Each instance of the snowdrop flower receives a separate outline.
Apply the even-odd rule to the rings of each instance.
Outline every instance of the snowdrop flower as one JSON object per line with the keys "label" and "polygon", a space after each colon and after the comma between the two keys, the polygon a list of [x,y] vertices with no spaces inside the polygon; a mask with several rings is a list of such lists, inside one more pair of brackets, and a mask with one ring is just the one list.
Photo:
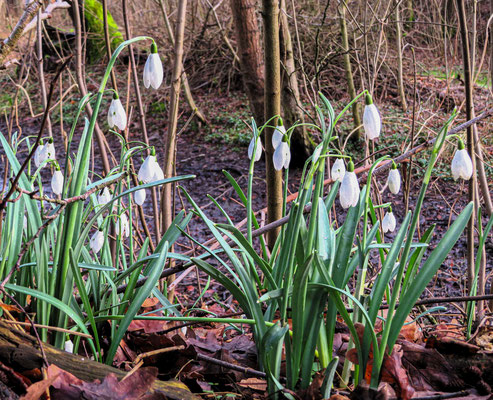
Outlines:
{"label": "snowdrop flower", "polygon": [[124,212],[120,217],[119,217],[115,227],[116,236],[129,237],[130,233],[130,230],[128,218]]}
{"label": "snowdrop flower", "polygon": [[100,192],[97,197],[97,201],[98,205],[104,205],[108,203],[112,198],[111,194],[108,188],[109,187],[104,187]]}
{"label": "snowdrop flower", "polygon": [[61,195],[63,190],[64,178],[64,177],[57,163],[56,169],[52,177],[51,182],[51,186],[52,190],[55,195]]}
{"label": "snowdrop flower", "polygon": [[255,135],[251,140],[251,141],[248,148],[248,156],[250,160],[252,159],[254,148],[256,143],[255,155],[254,160],[256,162],[260,160],[262,153],[262,148],[261,141],[259,136],[255,137]]}
{"label": "snowdrop flower", "polygon": [[345,173],[340,187],[339,194],[340,201],[343,208],[346,209],[352,206],[356,206],[359,201],[360,190],[358,181],[356,175],[354,171],[354,165],[351,160],[348,164],[348,169]]}
{"label": "snowdrop flower", "polygon": [[45,146],[44,145],[40,156],[41,158],[41,162],[45,161],[46,160],[56,160],[56,156],[55,149],[53,142],[53,138],[50,137],[48,142]]}
{"label": "snowdrop flower", "polygon": [[146,197],[146,189],[141,189],[134,192],[134,200],[137,205],[142,206],[145,201]]}
{"label": "snowdrop flower", "polygon": [[28,222],[27,217],[28,216],[24,215],[23,222],[23,230],[26,231],[27,231],[28,226]]}
{"label": "snowdrop flower", "polygon": [[384,233],[388,232],[392,232],[395,230],[396,226],[396,220],[391,207],[388,212],[385,215],[382,221],[382,228]]}
{"label": "snowdrop flower", "polygon": [[373,140],[379,137],[381,129],[381,119],[378,110],[374,104],[371,95],[367,93],[365,100],[366,105],[364,111],[363,118],[363,122],[365,133],[369,140]]}
{"label": "snowdrop flower", "polygon": [[97,230],[92,236],[90,240],[90,247],[95,254],[99,253],[102,248],[104,244],[105,239],[104,234],[102,230]]}
{"label": "snowdrop flower", "polygon": [[125,128],[127,123],[127,118],[125,110],[117,93],[115,92],[108,111],[108,124],[111,129],[116,125],[122,132]]}
{"label": "snowdrop flower", "polygon": [[155,182],[155,181],[164,179],[164,174],[162,170],[157,162],[155,154],[155,149],[153,148],[150,155],[145,159],[139,170],[138,174],[138,178],[140,182],[146,183]]}
{"label": "snowdrop flower", "polygon": [[159,88],[163,80],[163,68],[161,60],[157,52],[157,46],[154,41],[151,46],[151,53],[148,57],[144,69],[143,79],[145,88],[149,88],[150,85],[155,89]]}
{"label": "snowdrop flower", "polygon": [[280,145],[286,133],[286,130],[283,124],[282,118],[279,118],[279,125],[277,125],[273,133],[272,138],[272,145],[275,151],[279,145]]}
{"label": "snowdrop flower", "polygon": [[287,169],[289,167],[291,156],[289,146],[287,142],[287,136],[284,136],[281,142],[277,147],[274,152],[273,157],[274,168],[278,171],[283,168]]}
{"label": "snowdrop flower", "polygon": [[44,160],[42,160],[42,158],[44,146],[42,139],[41,140],[39,146],[37,147],[35,152],[34,155],[34,161],[36,168],[40,168],[39,167]]}
{"label": "snowdrop flower", "polygon": [[393,160],[391,169],[390,169],[387,181],[388,186],[391,193],[396,194],[399,192],[401,184],[401,179],[399,171],[397,170],[397,166]]}
{"label": "snowdrop flower", "polygon": [[452,173],[454,180],[461,178],[465,180],[469,180],[473,173],[473,168],[472,161],[464,145],[463,141],[459,138],[458,148],[453,158],[451,166]]}
{"label": "snowdrop flower", "polygon": [[337,158],[333,165],[331,169],[331,176],[334,181],[338,180],[336,181],[342,182],[346,172],[346,170],[344,162],[342,158]]}

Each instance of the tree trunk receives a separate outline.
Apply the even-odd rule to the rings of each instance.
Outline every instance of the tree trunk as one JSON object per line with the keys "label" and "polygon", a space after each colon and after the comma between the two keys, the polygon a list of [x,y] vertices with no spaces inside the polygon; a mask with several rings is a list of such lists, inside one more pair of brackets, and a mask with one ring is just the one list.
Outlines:
{"label": "tree trunk", "polygon": [[[350,100],[353,100],[356,96],[356,92],[355,88],[349,51],[350,51],[348,37],[347,27],[345,14],[346,10],[346,5],[342,3],[338,9],[339,13],[340,26],[342,46],[344,54],[344,65]],[[352,106],[353,121],[355,132],[352,137],[354,140],[358,140],[362,136],[361,128],[362,124],[360,114],[360,107],[359,102],[355,102]]]}
{"label": "tree trunk", "polygon": [[[181,80],[183,57],[184,29],[185,31],[187,0],[181,0],[179,3],[176,24],[176,31],[174,53],[174,65],[171,84],[170,102],[165,154],[165,163],[164,174],[165,178],[173,177],[175,169],[176,138]],[[174,200],[175,184],[166,184],[163,189],[162,206],[162,232],[164,233],[171,226],[174,216]],[[173,275],[168,278],[168,284],[174,280],[175,276]],[[175,293],[171,291],[168,295],[172,299]],[[173,251],[173,247],[171,247],[170,251]]]}
{"label": "tree trunk", "polygon": [[[281,0],[280,25],[280,52],[283,62],[284,67],[281,72],[283,116],[286,122],[288,127],[292,125],[296,122],[304,123],[304,116],[301,105],[301,101],[295,64],[293,48],[286,11],[285,0]],[[303,165],[306,160],[312,153],[314,149],[314,144],[305,125],[295,129],[292,135],[291,142],[291,153],[293,164],[299,165]]]}
{"label": "tree trunk", "polygon": [[395,6],[396,30],[396,36],[397,58],[398,56],[397,63],[398,70],[397,79],[397,84],[402,108],[403,112],[407,112],[407,104],[405,94],[403,78],[403,65],[402,42],[402,38],[400,8],[400,2],[401,1],[397,0]]}
{"label": "tree trunk", "polygon": [[[275,116],[281,113],[280,59],[279,36],[279,0],[263,0],[264,36],[265,87],[264,92],[264,107],[265,113],[264,117],[266,121]],[[273,157],[274,149],[272,145],[272,137],[274,130],[267,127],[265,136],[266,162],[267,194],[267,204],[268,208],[267,217],[268,223],[274,222],[282,217],[282,176],[281,171],[276,171],[273,162]],[[276,229],[268,233],[268,244],[271,249],[273,248],[280,229]]]}
{"label": "tree trunk", "polygon": [[257,0],[230,0],[234,23],[236,30],[236,37],[243,80],[253,115],[258,125],[263,124],[264,118],[264,76],[262,54],[260,43],[260,33],[258,25],[256,9]]}

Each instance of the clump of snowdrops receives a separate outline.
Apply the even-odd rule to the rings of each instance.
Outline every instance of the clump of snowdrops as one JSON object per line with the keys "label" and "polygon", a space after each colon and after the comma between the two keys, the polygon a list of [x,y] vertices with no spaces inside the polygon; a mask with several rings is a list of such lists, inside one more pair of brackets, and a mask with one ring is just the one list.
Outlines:
{"label": "clump of snowdrops", "polygon": [[[127,124],[127,116],[117,92],[105,89],[108,78],[120,52],[131,43],[144,40],[152,40],[151,52],[144,69],[144,86],[158,89],[163,79],[163,69],[154,41],[148,37],[137,37],[121,44],[115,51],[109,63],[97,93],[84,96],[80,101],[72,125],[65,158],[63,164],[55,149],[53,138],[36,138],[34,146],[30,146],[30,139],[14,135],[10,143],[0,132],[0,142],[8,159],[11,182],[17,177],[16,186],[5,188],[11,196],[5,207],[0,242],[0,277],[3,287],[2,300],[8,303],[11,299],[34,315],[34,322],[41,325],[58,327],[66,330],[54,332],[39,328],[40,339],[77,353],[81,343],[81,336],[72,336],[71,332],[85,333],[85,349],[97,360],[111,364],[120,342],[132,320],[147,317],[138,315],[142,302],[150,295],[157,297],[161,303],[165,314],[181,315],[168,300],[166,291],[160,291],[157,284],[167,260],[177,256],[167,251],[191,219],[180,212],[170,228],[151,251],[149,237],[139,242],[134,232],[138,224],[135,205],[143,205],[149,188],[194,177],[190,175],[165,179],[154,149],[138,142],[132,148],[118,131],[124,130]],[[121,142],[120,163],[104,179],[89,171],[91,150],[95,124],[99,117],[101,102],[105,96],[111,96],[112,100],[107,115],[107,123]],[[91,120],[83,119],[84,129],[77,149],[72,147],[72,138],[87,102],[92,104],[93,112]],[[130,157],[146,157],[138,173],[139,186],[133,186],[131,178]],[[50,186],[45,190],[40,174],[42,170],[52,172]],[[27,146],[32,159],[24,168],[20,153]],[[101,340],[104,334],[110,344],[104,348]],[[143,278],[148,278],[143,285],[137,282]]]}
{"label": "clump of snowdrops", "polygon": [[[189,200],[222,247],[222,255],[202,246],[218,262],[219,268],[201,259],[191,259],[195,264],[230,291],[247,317],[256,321],[252,326],[261,367],[267,373],[268,391],[273,396],[291,396],[288,391],[308,387],[316,370],[325,371],[322,396],[328,399],[337,361],[333,351],[336,317],[342,318],[349,328],[358,359],[352,380],[355,385],[363,380],[367,362],[373,358],[371,387],[377,388],[384,357],[392,352],[400,331],[416,302],[462,233],[472,212],[472,203],[465,207],[435,248],[424,257],[432,236],[434,225],[418,238],[416,228],[431,174],[446,137],[451,118],[439,132],[431,154],[414,211],[402,216],[395,216],[390,203],[374,204],[371,194],[371,180],[376,166],[386,162],[392,162],[387,181],[389,192],[399,194],[401,179],[395,163],[386,156],[375,161],[368,172],[365,184],[361,187],[355,172],[353,161],[342,155],[333,146],[334,128],[352,103],[336,116],[329,101],[321,94],[321,107],[316,107],[319,126],[309,125],[319,131],[323,139],[304,167],[298,195],[288,210],[285,190],[284,209],[289,221],[282,227],[274,248],[268,249],[262,237],[255,239],[259,223],[252,209],[252,184],[255,162],[261,158],[261,135],[265,128],[275,121],[272,142],[274,148],[273,163],[277,170],[285,169],[285,186],[288,181],[290,135],[295,127],[285,128],[281,119],[276,117],[259,127],[252,121],[253,136],[248,151],[250,162],[248,187],[245,194],[231,175],[225,173],[245,206],[247,214],[246,233],[239,231],[223,210],[227,223],[213,223],[188,195]],[[375,140],[381,133],[380,115],[369,94],[364,91],[355,100],[365,94],[366,105],[363,120],[367,140]],[[336,228],[330,213],[338,196],[343,209],[347,209],[344,222]],[[365,280],[371,255],[379,258],[379,273],[372,285]],[[461,158],[452,165],[453,174],[468,179],[466,155],[461,153]],[[323,197],[323,186],[327,157],[333,161],[331,172],[333,181],[327,196]],[[379,339],[374,328],[378,317],[384,321]],[[286,380],[281,379],[281,362],[285,353]],[[385,298],[389,307],[385,318],[379,310]],[[361,323],[365,332],[361,341],[356,331]],[[396,231],[395,237],[386,239],[382,233]],[[383,220],[379,219],[379,209],[386,210]],[[260,252],[256,250],[255,240],[259,240]],[[350,289],[349,280],[355,282]]]}

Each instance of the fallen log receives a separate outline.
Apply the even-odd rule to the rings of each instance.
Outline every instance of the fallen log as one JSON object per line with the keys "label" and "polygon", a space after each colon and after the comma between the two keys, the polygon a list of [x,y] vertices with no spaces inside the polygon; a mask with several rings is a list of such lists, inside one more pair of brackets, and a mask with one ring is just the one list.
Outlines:
{"label": "fallen log", "polygon": [[[43,366],[43,357],[37,339],[7,324],[0,318],[0,362],[19,372],[36,369],[41,369]],[[81,380],[89,382],[96,380],[102,380],[111,373],[115,374],[121,380],[126,374],[126,372],[91,360],[87,358],[60,350],[48,344],[43,344],[43,349],[49,364],[54,364],[61,369],[71,373]],[[182,400],[195,400],[198,398],[193,395],[185,385],[177,381],[163,381],[155,380],[151,389],[161,392],[171,399]]]}

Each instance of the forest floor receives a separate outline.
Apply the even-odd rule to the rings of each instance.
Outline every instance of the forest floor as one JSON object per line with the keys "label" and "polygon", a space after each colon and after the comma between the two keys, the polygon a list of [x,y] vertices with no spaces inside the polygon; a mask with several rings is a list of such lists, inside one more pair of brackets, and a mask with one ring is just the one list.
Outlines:
{"label": "forest floor", "polygon": [[[178,329],[175,324],[158,321],[133,321],[117,355],[114,365],[129,372],[137,355],[148,352],[183,345],[185,349],[147,357],[143,367],[157,367],[157,378],[162,380],[177,379],[185,383],[191,391],[203,398],[264,398],[266,388],[264,380],[247,372],[233,370],[234,366],[259,370],[250,328],[219,324],[196,325]],[[467,344],[463,332],[463,304],[447,304],[428,318],[422,318],[405,329],[396,376],[389,380],[388,392],[391,397],[414,390],[418,396],[442,395],[447,392],[454,392],[457,398],[489,398],[491,391],[487,386],[493,384],[493,335],[488,322],[479,327],[473,341]],[[197,178],[182,185],[214,222],[225,222],[223,214],[206,195],[210,195],[221,204],[233,222],[238,223],[246,217],[245,209],[223,173],[226,169],[245,190],[249,161],[246,153],[250,135],[247,125],[249,114],[246,98],[240,92],[194,91],[195,100],[210,121],[206,127],[194,121],[180,134],[177,145],[177,175],[194,174]],[[456,216],[467,203],[467,184],[452,181],[449,165],[454,149],[451,144],[445,150],[438,164],[423,207],[419,228],[422,233],[432,224],[437,224],[431,248],[436,245]],[[240,311],[229,293],[216,283],[208,281],[207,276],[192,271],[177,284],[176,294],[182,313],[192,316],[231,316]],[[420,134],[415,143],[434,136],[452,109],[450,103],[461,104],[460,94],[449,92],[444,96],[444,81],[432,76],[419,77],[421,98],[427,98],[416,113]],[[383,94],[377,102],[384,121],[382,135],[372,151],[385,151],[395,157],[410,145],[408,138],[412,109],[403,116],[392,96]],[[460,296],[466,294],[466,240],[464,234],[442,266],[424,297]],[[152,93],[147,113],[150,143],[156,146],[158,158],[163,163],[167,113],[161,94]],[[428,152],[423,152],[413,159],[409,207],[412,211],[421,183],[420,178],[427,163]],[[259,211],[266,205],[264,161],[256,163],[253,191],[254,209]],[[493,155],[492,120],[485,120],[478,125],[482,138],[484,132],[483,150],[488,164]],[[384,201],[391,202],[399,224],[405,214],[405,204],[402,194],[393,195],[387,190],[381,192]],[[201,243],[212,237],[198,217],[193,217],[188,227],[189,234]],[[37,133],[40,118],[27,117],[19,119],[14,131],[22,131],[24,135]],[[343,358],[349,337],[347,330],[341,325],[337,335],[335,352]],[[129,127],[129,140],[141,140],[137,113],[135,109]],[[294,168],[290,173],[289,194],[298,191],[301,171]],[[360,146],[349,143],[346,149],[356,160],[364,158]],[[493,271],[493,246],[488,239],[487,252],[487,275]],[[60,113],[55,110],[52,115],[54,137],[60,137]],[[176,247],[176,253],[195,249],[189,240],[181,238]],[[348,114],[337,133],[342,137],[353,121]],[[177,210],[190,209],[189,203],[177,194]],[[317,379],[309,392],[299,394],[300,398],[315,398]],[[159,306],[150,298],[143,306],[143,311],[152,311]],[[345,213],[336,201],[337,223],[343,222]],[[482,94],[477,104],[478,111],[490,107]],[[115,146],[115,154],[120,154],[117,138],[108,136],[111,146]],[[68,114],[78,103],[74,101],[64,104],[64,112]],[[18,115],[29,115],[27,104],[23,100]],[[376,177],[381,189],[385,185],[386,175]],[[343,106],[340,100],[332,99],[337,113]],[[184,107],[180,121],[185,121],[191,113]],[[198,354],[225,362],[222,367]],[[149,226],[153,223],[151,208],[146,208]],[[5,133],[8,125],[1,119],[0,132]],[[486,167],[490,183],[493,172],[490,164]],[[64,130],[69,131],[69,117],[65,116]],[[9,110],[3,101],[0,105],[3,114]],[[7,81],[1,81],[1,93],[7,85]],[[63,146],[59,142],[58,154],[63,154]],[[369,280],[377,273],[370,268]],[[103,110],[100,121],[104,120],[107,114]],[[95,169],[101,169],[96,160]]]}

